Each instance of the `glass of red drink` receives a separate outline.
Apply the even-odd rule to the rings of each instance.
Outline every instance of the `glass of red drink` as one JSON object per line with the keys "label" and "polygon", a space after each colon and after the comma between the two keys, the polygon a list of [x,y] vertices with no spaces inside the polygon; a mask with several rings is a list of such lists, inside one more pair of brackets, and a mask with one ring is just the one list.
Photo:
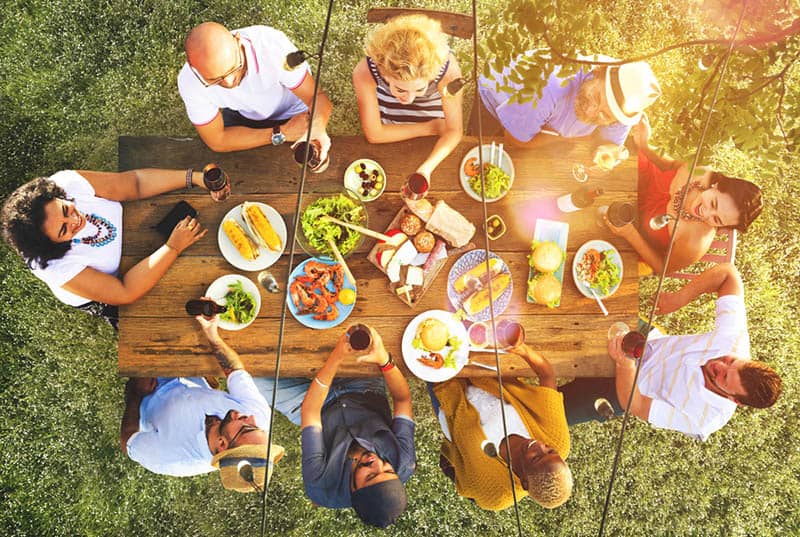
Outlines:
{"label": "glass of red drink", "polygon": [[372,341],[370,328],[363,324],[355,324],[348,328],[347,333],[348,343],[353,350],[361,352],[366,351],[371,347]]}
{"label": "glass of red drink", "polygon": [[624,335],[622,342],[622,351],[629,357],[637,359],[642,357],[644,352],[646,337],[638,331],[631,331]]}
{"label": "glass of red drink", "polygon": [[418,200],[423,198],[427,195],[429,187],[429,183],[426,177],[419,173],[415,172],[409,175],[401,191],[403,197],[413,200]]}

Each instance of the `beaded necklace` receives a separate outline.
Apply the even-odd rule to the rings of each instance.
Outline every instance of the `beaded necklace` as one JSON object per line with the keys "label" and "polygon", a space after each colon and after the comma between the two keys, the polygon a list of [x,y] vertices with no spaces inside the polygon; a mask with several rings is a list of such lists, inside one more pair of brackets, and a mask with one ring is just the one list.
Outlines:
{"label": "beaded necklace", "polygon": [[683,185],[680,190],[676,192],[672,199],[672,205],[675,213],[680,215],[683,219],[690,221],[702,221],[704,220],[686,211],[680,211],[680,204],[687,186],[691,185],[691,190],[698,190],[702,191],[703,187],[699,181],[693,181],[692,183]]}
{"label": "beaded necklace", "polygon": [[[74,244],[85,244],[94,247],[101,247],[113,241],[117,235],[117,228],[108,220],[95,214],[84,215],[87,221],[92,224],[97,228],[97,232],[93,236],[84,237],[80,239],[75,238],[71,239]],[[105,231],[105,236],[101,236]]]}

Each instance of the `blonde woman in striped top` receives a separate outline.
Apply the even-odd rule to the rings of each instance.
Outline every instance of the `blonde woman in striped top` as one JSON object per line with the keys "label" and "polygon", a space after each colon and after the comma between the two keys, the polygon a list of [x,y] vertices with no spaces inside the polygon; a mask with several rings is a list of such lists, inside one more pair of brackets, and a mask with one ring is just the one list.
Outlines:
{"label": "blonde woman in striped top", "polygon": [[440,23],[422,15],[399,16],[379,27],[369,35],[365,49],[366,56],[353,70],[353,80],[362,127],[366,138],[371,143],[391,143],[424,136],[440,136],[431,153],[415,170],[430,179],[431,173],[450,153],[461,139],[463,128],[461,95],[444,96],[444,89],[449,82],[461,77],[459,66],[447,43],[447,36],[442,32]]}

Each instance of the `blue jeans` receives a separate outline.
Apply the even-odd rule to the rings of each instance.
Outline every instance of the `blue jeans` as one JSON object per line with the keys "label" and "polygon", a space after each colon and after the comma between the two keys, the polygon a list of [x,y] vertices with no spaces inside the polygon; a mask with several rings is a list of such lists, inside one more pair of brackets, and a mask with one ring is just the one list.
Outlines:
{"label": "blue jeans", "polygon": [[[619,404],[616,394],[615,378],[579,378],[558,388],[564,397],[565,412],[569,426],[593,420],[604,421],[595,409],[594,403],[597,398],[604,397],[611,403],[616,416],[622,415],[624,411]],[[433,391],[433,384],[428,382],[426,386],[430,397],[434,415],[438,418],[440,404]]]}
{"label": "blue jeans", "polygon": [[[275,409],[296,425],[301,425],[301,406],[312,380],[304,378],[279,378],[275,405]],[[336,399],[346,394],[355,392],[360,393],[371,391],[385,396],[386,392],[385,380],[381,377],[370,377],[368,378],[335,378],[332,383],[328,394],[324,403],[323,408]],[[254,381],[259,391],[265,398],[268,404],[272,404],[272,400],[275,383],[272,377],[255,377]]]}
{"label": "blue jeans", "polygon": [[558,391],[563,394],[566,417],[569,426],[593,420],[604,421],[594,407],[595,400],[602,397],[608,400],[613,407],[615,416],[623,415],[624,409],[620,406],[616,393],[616,378],[577,378],[571,382],[559,387]]}

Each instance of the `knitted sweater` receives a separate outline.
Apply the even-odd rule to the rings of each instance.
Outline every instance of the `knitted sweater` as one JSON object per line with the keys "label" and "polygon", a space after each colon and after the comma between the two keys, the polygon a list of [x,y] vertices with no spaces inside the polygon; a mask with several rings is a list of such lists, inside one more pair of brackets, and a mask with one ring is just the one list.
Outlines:
{"label": "knitted sweater", "polygon": [[[435,386],[434,391],[444,413],[453,441],[442,440],[441,452],[454,468],[456,490],[461,496],[473,499],[480,508],[495,511],[505,509],[514,503],[509,483],[507,466],[498,458],[490,458],[483,451],[481,446],[486,437],[480,424],[480,417],[476,409],[467,401],[466,390],[469,383],[499,398],[499,390],[495,379],[474,378],[470,379],[455,379]],[[503,382],[506,401],[515,408],[530,434],[530,438],[552,446],[565,461],[569,455],[570,443],[562,394],[551,388],[527,385],[516,379]],[[528,495],[515,475],[514,482],[517,498],[521,499]]]}

